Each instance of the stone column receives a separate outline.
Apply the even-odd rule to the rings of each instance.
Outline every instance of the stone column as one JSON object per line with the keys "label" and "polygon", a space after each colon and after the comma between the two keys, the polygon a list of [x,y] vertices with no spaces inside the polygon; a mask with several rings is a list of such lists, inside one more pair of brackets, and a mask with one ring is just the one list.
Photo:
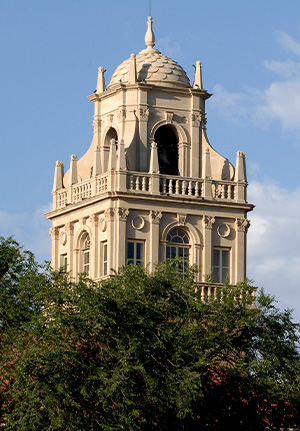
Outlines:
{"label": "stone column", "polygon": [[[200,173],[199,169],[200,165],[200,133],[199,129],[200,125],[200,114],[192,112],[190,116],[191,124],[190,132],[191,134],[191,140],[190,163],[190,176],[194,178],[200,178]],[[198,97],[193,96],[192,104],[199,103]]]}
{"label": "stone column", "polygon": [[115,256],[115,242],[114,221],[114,217],[115,215],[114,208],[109,208],[104,211],[107,224],[107,259],[108,275],[114,273],[110,270],[113,269],[111,268],[116,269],[114,256]]}
{"label": "stone column", "polygon": [[90,276],[93,280],[94,279],[98,278],[99,274],[99,251],[98,230],[98,215],[94,214],[89,217],[89,221],[92,227],[92,237],[90,253],[91,257],[90,262]]}
{"label": "stone column", "polygon": [[236,218],[236,238],[235,261],[235,280],[231,280],[233,284],[244,281],[246,274],[246,236],[250,223],[248,219],[244,218]]}
{"label": "stone column", "polygon": [[162,213],[158,211],[150,210],[149,216],[150,226],[150,239],[149,250],[150,250],[148,262],[146,262],[150,264],[149,268],[151,272],[152,271],[154,270],[155,263],[159,261],[159,248],[160,240],[159,229],[160,221],[162,217]]}
{"label": "stone column", "polygon": [[187,177],[188,175],[188,144],[185,142],[180,142],[178,145],[179,155],[178,153],[179,165],[178,167],[179,171],[179,175],[183,177]]}
{"label": "stone column", "polygon": [[212,241],[212,231],[213,225],[215,221],[215,217],[211,216],[204,216],[203,219],[203,261],[202,265],[203,271],[203,281],[205,281],[205,276],[211,273],[212,267],[212,250],[213,246]]}
{"label": "stone column", "polygon": [[52,267],[54,270],[58,270],[59,268],[60,263],[59,262],[58,247],[59,235],[59,231],[58,227],[52,227],[51,229],[50,227],[49,233],[51,237],[52,241]]}
{"label": "stone column", "polygon": [[65,230],[67,238],[67,260],[68,266],[67,271],[68,271],[71,278],[75,278],[74,263],[74,255],[73,257],[74,251],[74,222],[70,222],[65,225]]}
{"label": "stone column", "polygon": [[129,212],[129,210],[125,208],[115,208],[116,227],[116,231],[115,252],[115,267],[116,271],[121,266],[125,265],[126,261],[126,248],[127,240],[126,229],[127,219]]}
{"label": "stone column", "polygon": [[147,146],[148,142],[148,133],[147,128],[148,124],[149,110],[147,104],[147,92],[140,89],[139,92],[139,107],[138,111],[139,117],[139,131],[140,141],[139,145],[140,155],[139,166],[139,170],[143,172],[148,172],[148,150]]}

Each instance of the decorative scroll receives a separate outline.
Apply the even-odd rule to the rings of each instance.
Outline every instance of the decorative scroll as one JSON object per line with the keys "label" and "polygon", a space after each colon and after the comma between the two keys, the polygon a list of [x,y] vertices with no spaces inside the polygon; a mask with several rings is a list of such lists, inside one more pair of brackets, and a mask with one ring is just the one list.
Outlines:
{"label": "decorative scroll", "polygon": [[121,220],[126,221],[129,214],[129,210],[125,208],[117,208],[115,209],[116,215],[120,221]]}
{"label": "decorative scroll", "polygon": [[184,214],[179,214],[178,212],[177,217],[178,224],[179,226],[183,226],[185,225],[187,216]]}

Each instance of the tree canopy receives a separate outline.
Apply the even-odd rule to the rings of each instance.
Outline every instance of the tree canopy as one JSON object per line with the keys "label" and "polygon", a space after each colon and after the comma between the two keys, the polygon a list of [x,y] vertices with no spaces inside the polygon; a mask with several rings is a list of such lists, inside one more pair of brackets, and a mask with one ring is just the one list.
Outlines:
{"label": "tree canopy", "polygon": [[253,302],[253,289],[245,282],[238,287],[226,286],[215,299],[205,302],[200,300],[193,267],[188,269],[183,279],[171,262],[159,264],[153,274],[137,266],[124,266],[113,278],[96,283],[83,276],[74,284],[64,272],[50,273],[48,267],[38,265],[31,253],[26,252],[12,239],[0,238],[0,381],[1,423],[5,430],[75,430],[198,430],[204,427],[216,430],[264,430],[266,426],[277,428],[299,425],[299,325],[292,321],[291,310],[280,311],[276,307],[273,298],[261,291]]}

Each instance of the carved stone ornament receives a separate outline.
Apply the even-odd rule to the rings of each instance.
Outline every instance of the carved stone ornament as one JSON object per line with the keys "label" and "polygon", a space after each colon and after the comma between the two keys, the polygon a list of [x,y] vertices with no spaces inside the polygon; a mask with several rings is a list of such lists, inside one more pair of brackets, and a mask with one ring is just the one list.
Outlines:
{"label": "carved stone ornament", "polygon": [[160,221],[162,217],[162,213],[158,211],[151,210],[149,214],[150,221],[153,223],[157,223],[156,224],[160,223]]}
{"label": "carved stone ornament", "polygon": [[116,217],[117,216],[119,220],[126,221],[129,214],[129,210],[124,208],[117,208],[115,209],[116,213]]}
{"label": "carved stone ornament", "polygon": [[79,221],[81,228],[85,227],[86,225],[86,224],[88,217],[82,217]]}
{"label": "carved stone ornament", "polygon": [[114,214],[115,216],[114,210],[113,208],[109,208],[105,210],[104,215],[105,213],[105,218],[106,220],[110,220],[110,221],[114,219]]}
{"label": "carved stone ornament", "polygon": [[60,242],[62,245],[66,245],[67,241],[67,234],[66,229],[62,229],[60,232],[59,238],[60,236]]}
{"label": "carved stone ornament", "polygon": [[108,117],[108,120],[111,124],[113,121],[114,115],[112,114],[111,113]]}
{"label": "carved stone ornament", "polygon": [[93,123],[94,132],[99,132],[101,128],[101,119],[99,118],[94,118]]}
{"label": "carved stone ornament", "polygon": [[140,108],[139,111],[139,116],[140,120],[147,121],[149,116],[149,109],[147,108]]}
{"label": "carved stone ornament", "polygon": [[122,107],[119,110],[118,114],[117,115],[119,121],[121,121],[125,120],[126,116],[126,109]]}
{"label": "carved stone ornament", "polygon": [[198,127],[200,126],[201,118],[200,114],[192,114],[194,113],[190,114],[190,118],[192,126],[194,127]]}
{"label": "carved stone ornament", "polygon": [[53,227],[49,229],[49,233],[51,237],[52,240],[57,240],[59,236],[59,229],[57,227]]}
{"label": "carved stone ornament", "polygon": [[173,120],[174,113],[169,111],[166,111],[165,114],[165,119],[167,123],[167,124],[171,124]]}
{"label": "carved stone ornament", "polygon": [[208,229],[212,229],[213,225],[215,221],[215,217],[211,216],[204,216],[204,220],[203,218],[205,228]]}
{"label": "carved stone ornament", "polygon": [[201,115],[201,123],[200,121],[201,127],[206,128],[207,121],[206,116],[205,112],[204,114],[203,112]]}
{"label": "carved stone ornament", "polygon": [[247,231],[250,226],[250,221],[247,219],[238,219],[236,220],[237,230],[243,232],[247,232]]}
{"label": "carved stone ornament", "polygon": [[179,214],[178,212],[177,216],[178,226],[183,226],[185,225],[187,216],[184,214]]}
{"label": "carved stone ornament", "polygon": [[89,216],[89,221],[93,227],[97,227],[98,225],[98,215],[94,214]]}
{"label": "carved stone ornament", "polygon": [[101,231],[104,232],[106,231],[107,225],[107,221],[105,217],[100,217],[99,220],[99,226]]}
{"label": "carved stone ornament", "polygon": [[72,222],[68,222],[70,223],[66,223],[65,228],[67,235],[73,235],[74,233],[74,223]]}
{"label": "carved stone ornament", "polygon": [[133,228],[133,229],[138,230],[142,230],[144,228],[145,222],[144,218],[141,216],[137,216],[133,218],[131,224]]}
{"label": "carved stone ornament", "polygon": [[217,232],[220,237],[225,238],[229,236],[230,234],[230,226],[228,224],[224,223],[220,225],[219,225],[217,229]]}

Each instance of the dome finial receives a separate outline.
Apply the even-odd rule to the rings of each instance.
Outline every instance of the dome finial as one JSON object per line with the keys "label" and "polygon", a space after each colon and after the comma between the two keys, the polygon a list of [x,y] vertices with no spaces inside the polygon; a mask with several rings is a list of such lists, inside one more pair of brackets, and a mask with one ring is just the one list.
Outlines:
{"label": "dome finial", "polygon": [[152,18],[150,15],[148,18],[147,24],[148,22],[148,28],[145,37],[145,44],[148,50],[154,47],[155,43],[155,37],[154,33],[152,29],[152,22],[153,24]]}

